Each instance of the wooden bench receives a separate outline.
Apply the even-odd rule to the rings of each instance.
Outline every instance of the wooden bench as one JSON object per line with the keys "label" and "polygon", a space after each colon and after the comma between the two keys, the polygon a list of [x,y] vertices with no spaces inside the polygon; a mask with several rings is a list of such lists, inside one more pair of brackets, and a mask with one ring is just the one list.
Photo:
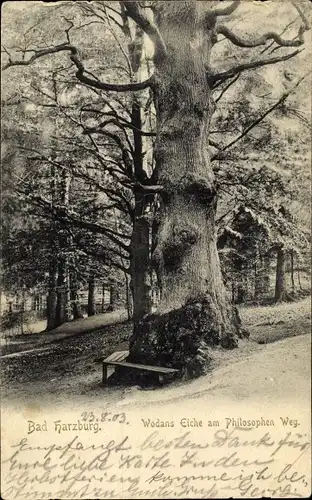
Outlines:
{"label": "wooden bench", "polygon": [[177,373],[180,371],[173,368],[161,367],[148,365],[136,364],[123,361],[129,356],[129,351],[119,351],[113,353],[102,361],[103,365],[103,384],[106,385],[107,381],[107,366],[120,366],[128,368],[136,369],[144,371],[155,372],[159,374],[159,376],[167,374],[172,374]]}

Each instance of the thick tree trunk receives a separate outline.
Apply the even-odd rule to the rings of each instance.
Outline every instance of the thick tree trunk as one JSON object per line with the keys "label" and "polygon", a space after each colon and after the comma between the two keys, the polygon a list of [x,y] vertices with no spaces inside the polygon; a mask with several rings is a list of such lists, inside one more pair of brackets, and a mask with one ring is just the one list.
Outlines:
{"label": "thick tree trunk", "polygon": [[155,62],[156,81],[155,98],[157,117],[157,137],[155,151],[159,185],[162,185],[160,221],[156,237],[157,241],[153,259],[161,285],[161,298],[156,314],[145,317],[132,337],[130,345],[130,359],[147,363],[178,367],[186,376],[197,376],[205,372],[209,363],[211,351],[210,347],[216,345],[232,348],[237,346],[240,329],[237,313],[231,306],[223,285],[216,243],[215,218],[216,208],[216,188],[208,154],[208,136],[210,121],[214,108],[210,90],[207,83],[206,72],[211,46],[211,33],[203,18],[203,2],[184,1],[180,2],[157,2],[157,22],[168,50],[168,56],[162,58],[156,55]]}
{"label": "thick tree trunk", "polygon": [[277,258],[276,273],[275,296],[275,302],[283,301],[284,300],[286,295],[285,278],[285,274],[286,256],[285,251],[280,247],[277,251]]}
{"label": "thick tree trunk", "polygon": [[87,313],[89,317],[94,315],[96,314],[95,297],[95,278],[92,274],[89,279],[88,284],[88,304]]}

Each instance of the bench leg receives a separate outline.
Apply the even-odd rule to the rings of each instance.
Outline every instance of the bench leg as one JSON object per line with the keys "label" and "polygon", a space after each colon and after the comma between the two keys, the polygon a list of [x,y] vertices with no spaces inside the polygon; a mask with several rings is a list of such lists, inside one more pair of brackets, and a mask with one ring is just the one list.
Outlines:
{"label": "bench leg", "polygon": [[103,373],[102,381],[105,386],[107,382],[107,365],[103,363],[102,368],[102,375]]}

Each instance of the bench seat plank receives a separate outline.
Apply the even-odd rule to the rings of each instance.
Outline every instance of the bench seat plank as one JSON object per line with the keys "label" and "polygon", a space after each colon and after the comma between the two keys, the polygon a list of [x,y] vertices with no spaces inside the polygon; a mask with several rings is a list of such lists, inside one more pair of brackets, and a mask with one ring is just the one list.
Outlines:
{"label": "bench seat plank", "polygon": [[128,357],[129,353],[129,351],[122,351],[119,356],[115,358],[115,361],[118,362],[122,362]]}
{"label": "bench seat plank", "polygon": [[117,361],[122,361],[129,355],[129,351],[117,351],[111,354],[105,359],[102,361],[106,363]]}
{"label": "bench seat plank", "polygon": [[180,370],[172,368],[147,365],[138,364],[126,362],[114,361],[108,361],[108,359],[107,359],[103,361],[104,364],[111,365],[121,366],[125,367],[138,369],[143,370],[152,371],[160,373],[172,373],[179,372]]}

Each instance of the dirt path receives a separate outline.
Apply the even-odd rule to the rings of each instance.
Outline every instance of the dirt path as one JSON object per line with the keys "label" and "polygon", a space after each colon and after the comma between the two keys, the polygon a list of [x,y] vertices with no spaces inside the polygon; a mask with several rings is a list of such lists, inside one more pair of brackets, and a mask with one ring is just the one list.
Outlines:
{"label": "dirt path", "polygon": [[[91,402],[99,402],[104,398],[106,404],[142,404],[159,403],[166,400],[178,402],[180,398],[187,398],[191,400],[198,397],[210,400],[233,398],[237,401],[257,397],[261,398],[263,402],[282,397],[292,397],[306,398],[309,390],[310,343],[309,299],[296,304],[287,304],[276,307],[246,309],[242,314],[251,331],[250,341],[241,341],[240,348],[230,351],[216,350],[214,362],[208,375],[187,383],[176,383],[170,386],[154,390],[140,390],[136,388],[116,389],[104,389],[101,385],[101,365],[98,359],[114,351],[128,349],[128,341],[132,328],[131,321],[104,327],[99,331],[70,337],[36,350],[16,356],[8,356],[2,359],[1,367],[2,371],[3,398],[12,404],[22,405],[24,401],[39,401],[62,407],[67,404],[79,405]],[[290,337],[283,340],[274,341],[284,337]]]}
{"label": "dirt path", "polygon": [[50,380],[37,380],[27,384],[16,384],[10,389],[5,398],[7,404],[19,407],[39,404],[56,408],[78,408],[89,404],[98,405],[102,401],[107,406],[113,405],[134,407],[165,406],[169,410],[171,406],[177,411],[177,406],[183,406],[187,404],[197,405],[196,401],[200,399],[200,405],[205,403],[214,405],[226,402],[260,401],[264,405],[273,403],[278,405],[280,400],[307,404],[310,392],[311,362],[311,348],[309,334],[287,339],[262,346],[253,344],[236,351],[234,355],[222,358],[222,363],[208,375],[187,383],[178,382],[160,389],[118,388],[102,388],[101,383],[101,367],[96,364],[85,374],[60,375]]}
{"label": "dirt path", "polygon": [[214,402],[223,400],[236,401],[261,400],[263,404],[272,403],[278,404],[279,400],[288,400],[294,404],[301,402],[308,404],[310,393],[311,365],[311,338],[307,335],[290,338],[272,344],[268,344],[257,350],[242,353],[231,362],[217,368],[210,374],[187,384],[172,386],[157,391],[139,391],[124,396],[124,405],[131,404],[139,404],[146,407],[152,403],[161,404],[183,405],[183,400],[195,400],[200,398],[200,402],[207,401]]}

